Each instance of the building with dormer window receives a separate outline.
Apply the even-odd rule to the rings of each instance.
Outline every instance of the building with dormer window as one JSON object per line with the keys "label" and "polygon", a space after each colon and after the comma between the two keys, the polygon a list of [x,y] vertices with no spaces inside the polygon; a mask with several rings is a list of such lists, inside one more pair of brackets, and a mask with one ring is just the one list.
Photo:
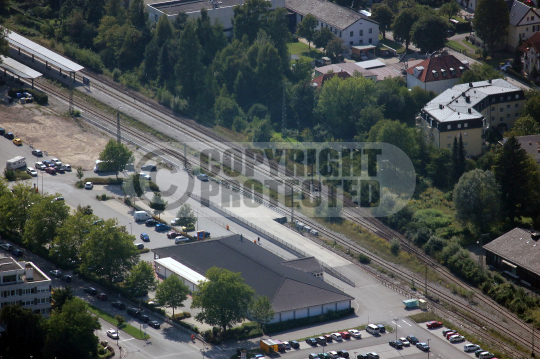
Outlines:
{"label": "building with dormer window", "polygon": [[407,88],[410,89],[417,86],[425,90],[432,91],[439,94],[455,85],[459,80],[462,74],[470,68],[467,61],[461,61],[452,55],[428,58],[415,66],[407,68]]}

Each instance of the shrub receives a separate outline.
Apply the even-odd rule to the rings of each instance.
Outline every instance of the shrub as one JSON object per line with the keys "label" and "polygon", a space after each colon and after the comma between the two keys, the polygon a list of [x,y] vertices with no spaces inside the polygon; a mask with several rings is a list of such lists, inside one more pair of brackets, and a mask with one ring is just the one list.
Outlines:
{"label": "shrub", "polygon": [[101,347],[98,349],[98,354],[101,355],[105,355],[106,351],[105,348]]}
{"label": "shrub", "polygon": [[140,89],[140,85],[138,77],[134,72],[126,72],[120,77],[120,81],[123,85],[127,87],[135,90],[139,90]]}
{"label": "shrub", "polygon": [[369,257],[364,254],[359,254],[358,257],[359,262],[363,264],[370,264],[371,261]]}
{"label": "shrub", "polygon": [[64,52],[66,56],[74,58],[78,62],[87,67],[99,72],[102,72],[104,66],[101,57],[96,53],[89,49],[82,49],[75,45],[64,43]]}
{"label": "shrub", "polygon": [[399,240],[396,238],[395,238],[391,241],[390,250],[391,248],[391,253],[396,256],[399,254],[400,246]]}
{"label": "shrub", "polygon": [[36,89],[24,88],[11,88],[8,92],[8,96],[15,98],[17,93],[21,93],[26,92],[30,93],[33,97],[36,103],[37,103],[41,105],[46,105],[48,102],[48,95]]}
{"label": "shrub", "polygon": [[15,175],[15,171],[7,168],[5,168],[4,173],[5,178],[9,181],[14,181],[16,179]]}
{"label": "shrub", "polygon": [[187,108],[188,108],[188,104],[187,101],[178,97],[174,97],[171,101],[172,101],[171,106],[172,110],[177,113],[184,113]]}

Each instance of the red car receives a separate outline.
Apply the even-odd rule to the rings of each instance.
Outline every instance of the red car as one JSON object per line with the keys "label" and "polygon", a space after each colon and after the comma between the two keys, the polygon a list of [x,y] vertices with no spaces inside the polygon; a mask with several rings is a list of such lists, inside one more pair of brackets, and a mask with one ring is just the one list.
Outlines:
{"label": "red car", "polygon": [[327,343],[333,342],[333,338],[332,338],[331,334],[327,334],[323,336],[326,338]]}
{"label": "red car", "polygon": [[449,339],[451,336],[456,335],[460,335],[459,333],[455,332],[450,332],[446,334],[446,339]]}
{"label": "red car", "polygon": [[350,339],[350,333],[346,332],[348,331],[346,331],[340,332],[341,335],[343,339]]}
{"label": "red car", "polygon": [[105,293],[101,293],[97,295],[97,298],[103,301],[106,301],[107,299],[107,295]]}
{"label": "red car", "polygon": [[56,169],[52,167],[46,167],[45,170],[47,173],[52,174],[56,174]]}
{"label": "red car", "polygon": [[172,239],[177,238],[175,237],[181,236],[181,234],[174,231],[172,231],[167,233],[167,238]]}
{"label": "red car", "polygon": [[440,322],[436,321],[431,321],[426,324],[428,326],[426,327],[430,329],[442,327],[444,325]]}

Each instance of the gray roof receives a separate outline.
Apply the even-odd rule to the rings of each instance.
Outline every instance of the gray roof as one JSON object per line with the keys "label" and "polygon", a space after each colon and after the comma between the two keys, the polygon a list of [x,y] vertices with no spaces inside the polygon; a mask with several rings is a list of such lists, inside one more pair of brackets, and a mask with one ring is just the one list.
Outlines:
{"label": "gray roof", "polygon": [[322,0],[285,0],[285,7],[290,10],[296,13],[304,16],[308,14],[315,16],[318,20],[330,25],[340,30],[344,30],[361,19],[378,25],[378,23],[364,15],[361,14],[348,8],[343,7],[331,2]]}
{"label": "gray roof", "polygon": [[323,271],[323,268],[320,262],[314,257],[307,257],[303,258],[295,259],[282,262],[282,264],[308,273],[319,273]]}
{"label": "gray roof", "polygon": [[520,136],[516,137],[521,146],[527,153],[533,157],[538,164],[540,164],[540,135],[529,135],[527,136]]}
{"label": "gray roof", "polygon": [[513,26],[517,26],[519,23],[531,8],[520,1],[515,0],[513,1],[506,1],[509,5],[509,13],[510,25]]}
{"label": "gray roof", "polygon": [[518,266],[540,275],[540,246],[537,241],[533,240],[529,231],[518,228],[515,228],[499,237],[488,244],[484,245],[483,248]]}
{"label": "gray roof", "polygon": [[[203,7],[210,11],[214,9],[212,2],[203,0],[176,0],[174,1],[170,1],[159,3],[149,4],[148,6],[156,9],[163,12],[169,15],[176,15],[182,12],[186,13],[199,12]],[[243,4],[244,0],[220,0],[220,8],[229,7]]]}
{"label": "gray roof", "polygon": [[269,298],[275,312],[280,312],[341,301],[353,300],[352,297],[311,274],[283,264],[283,259],[248,240],[240,241],[240,235],[232,235],[232,236],[155,249],[151,250],[161,258],[171,257],[183,264],[204,275],[208,269],[214,266],[227,269],[233,272],[240,273],[248,285],[253,288],[258,295],[263,295]]}
{"label": "gray roof", "polygon": [[[423,110],[436,119],[441,122],[461,121],[475,119],[482,119],[484,116],[473,107],[490,95],[516,92],[522,90],[503,79],[495,79],[490,82],[486,81],[481,81],[468,84],[462,84],[456,85],[452,88],[445,91],[435,98],[426,104]],[[469,102],[467,102],[465,96],[469,96]]]}

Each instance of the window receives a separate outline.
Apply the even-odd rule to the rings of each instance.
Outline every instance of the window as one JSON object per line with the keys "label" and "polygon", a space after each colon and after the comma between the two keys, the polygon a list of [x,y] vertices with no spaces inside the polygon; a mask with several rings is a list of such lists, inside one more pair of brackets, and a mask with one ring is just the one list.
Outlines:
{"label": "window", "polygon": [[526,28],[526,32],[528,32],[529,31],[527,26]]}
{"label": "window", "polygon": [[491,102],[494,103],[496,99],[494,97],[493,99],[492,97]]}
{"label": "window", "polygon": [[451,139],[451,135],[447,135],[447,139]]}
{"label": "window", "polygon": [[468,127],[468,123],[464,123],[464,128],[467,128]]}
{"label": "window", "polygon": [[368,43],[370,43],[371,45],[372,41],[372,37],[371,39],[370,37]]}
{"label": "window", "polygon": [[461,124],[459,124],[457,125],[458,129],[461,128]]}
{"label": "window", "polygon": [[447,148],[451,148],[451,144],[447,144]]}
{"label": "window", "polygon": [[493,121],[495,121],[495,117],[493,115],[491,119]]}
{"label": "window", "polygon": [[372,27],[371,29],[370,27],[368,32],[371,34],[372,32]]}
{"label": "window", "polygon": [[492,111],[494,112],[495,111],[495,107],[492,107],[491,110]]}
{"label": "window", "polygon": [[531,21],[534,21],[534,16],[531,16]]}
{"label": "window", "polygon": [[468,135],[468,133],[466,132],[464,132],[464,137],[467,137]]}
{"label": "window", "polygon": [[360,39],[359,43],[360,41],[360,44],[363,44],[363,39]]}
{"label": "window", "polygon": [[362,36],[363,36],[363,30],[359,30],[359,35]]}
{"label": "window", "polygon": [[451,125],[447,125],[447,129],[450,130],[451,129]]}
{"label": "window", "polygon": [[464,143],[465,148],[468,144],[467,142],[464,142]]}
{"label": "window", "polygon": [[519,114],[517,112],[515,115],[515,118],[518,118],[519,116]]}
{"label": "window", "polygon": [[342,35],[342,32],[340,31],[339,36],[341,39]]}
{"label": "window", "polygon": [[503,117],[500,117],[500,120],[501,122],[505,120],[504,119]]}
{"label": "window", "polygon": [[507,114],[507,119],[510,119],[511,115],[509,114]]}
{"label": "window", "polygon": [[509,110],[511,106],[509,105],[507,105],[507,110]]}
{"label": "window", "polygon": [[353,41],[350,41],[350,45],[353,45]]}
{"label": "window", "polygon": [[300,21],[302,21],[303,17],[304,16],[300,15]]}
{"label": "window", "polygon": [[527,17],[527,21],[529,21],[529,17]]}
{"label": "window", "polygon": [[517,102],[515,105],[515,108],[519,108],[519,104]]}
{"label": "window", "polygon": [[353,37],[353,31],[350,31],[350,37]]}
{"label": "window", "polygon": [[519,94],[516,94],[515,97],[517,99],[519,99]]}
{"label": "window", "polygon": [[[6,283],[15,282],[16,280],[16,275],[7,275],[3,277],[3,279],[2,283]],[[13,293],[12,295],[14,295]]]}
{"label": "window", "polygon": [[504,100],[504,96],[501,96],[500,98],[500,102],[503,102]]}
{"label": "window", "polygon": [[503,112],[504,110],[504,109],[502,106],[500,109],[501,114]]}
{"label": "window", "polygon": [[511,99],[511,95],[508,95],[507,100],[510,101]]}

